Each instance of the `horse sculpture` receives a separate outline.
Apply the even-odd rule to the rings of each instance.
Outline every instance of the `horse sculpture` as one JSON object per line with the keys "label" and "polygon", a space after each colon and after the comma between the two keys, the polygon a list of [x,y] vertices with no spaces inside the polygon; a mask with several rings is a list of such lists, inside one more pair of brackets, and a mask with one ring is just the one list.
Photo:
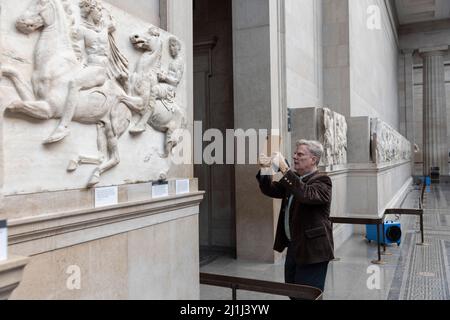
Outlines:
{"label": "horse sculpture", "polygon": [[[130,101],[131,104],[138,105],[141,110],[142,117],[138,124],[129,131],[133,134],[141,134],[145,129],[145,125],[148,124],[156,130],[166,134],[165,152],[162,157],[167,158],[171,152],[179,143],[182,137],[178,134],[178,130],[186,128],[186,115],[185,110],[176,103],[171,95],[174,95],[175,86],[165,84],[161,84],[161,61],[163,45],[159,32],[156,27],[151,26],[145,34],[135,34],[129,38],[133,46],[138,50],[143,52],[139,60],[136,65],[135,71],[130,75],[130,87],[132,96],[137,97],[135,101]],[[167,90],[163,86],[167,86],[171,92],[167,94]],[[173,37],[169,39],[169,47],[172,39]],[[182,71],[180,71],[179,78],[182,76]]]}
{"label": "horse sculpture", "polygon": [[[34,54],[34,69],[31,81],[32,89],[13,67],[0,66],[0,74],[10,79],[14,85],[21,100],[12,103],[5,109],[10,111],[24,114],[37,119],[45,120],[61,118],[63,113],[71,79],[83,68],[77,57],[70,34],[70,28],[67,13],[60,0],[34,0],[27,10],[16,22],[16,29],[25,34],[29,34],[38,30],[42,29]],[[77,159],[69,162],[68,171],[73,171],[81,164],[94,164],[98,165],[93,172],[87,187],[92,187],[100,182],[100,175],[119,164],[118,140],[130,125],[132,115],[130,109],[137,108],[127,97],[124,91],[115,80],[109,80],[101,87],[79,92],[78,103],[72,120],[80,123],[97,125],[98,139],[98,148],[104,155],[92,158],[81,156]]]}

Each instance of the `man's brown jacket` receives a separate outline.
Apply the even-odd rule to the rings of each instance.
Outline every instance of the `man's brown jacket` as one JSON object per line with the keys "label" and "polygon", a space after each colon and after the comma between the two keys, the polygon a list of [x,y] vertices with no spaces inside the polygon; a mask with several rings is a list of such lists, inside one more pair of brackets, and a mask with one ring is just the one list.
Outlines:
{"label": "man's brown jacket", "polygon": [[290,218],[291,244],[292,248],[295,252],[296,261],[298,265],[308,265],[334,260],[334,248],[332,224],[329,219],[332,196],[332,183],[329,177],[320,173],[316,173],[301,180],[299,176],[292,171],[288,171],[284,177],[278,182],[273,182],[272,176],[265,176],[258,173],[257,178],[259,182],[261,191],[267,196],[278,199],[283,199],[278,224],[274,248],[277,252],[283,252],[285,248],[289,246],[290,242],[286,236],[285,227],[285,211],[289,201],[290,195],[294,196],[290,210]]}

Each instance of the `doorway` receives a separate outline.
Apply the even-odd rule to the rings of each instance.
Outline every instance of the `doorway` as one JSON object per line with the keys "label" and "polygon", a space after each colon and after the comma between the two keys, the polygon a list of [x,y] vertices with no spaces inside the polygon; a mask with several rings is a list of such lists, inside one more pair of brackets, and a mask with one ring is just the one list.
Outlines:
{"label": "doorway", "polygon": [[[226,129],[234,129],[233,77],[232,22],[232,5],[231,0],[194,0],[194,121],[201,121],[203,133],[210,129],[219,129],[226,137]],[[221,255],[236,257],[235,180],[235,172],[234,165],[226,165],[216,164],[210,165],[203,164],[194,166],[194,174],[199,180],[199,189],[207,192],[200,208],[199,229],[201,265],[206,264]],[[206,147],[209,143],[203,143],[202,150]]]}

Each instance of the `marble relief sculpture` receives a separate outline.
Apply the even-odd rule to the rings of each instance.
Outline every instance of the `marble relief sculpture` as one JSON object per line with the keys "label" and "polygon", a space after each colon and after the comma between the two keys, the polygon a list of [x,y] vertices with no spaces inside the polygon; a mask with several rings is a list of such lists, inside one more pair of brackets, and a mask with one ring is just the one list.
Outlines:
{"label": "marble relief sculpture", "polygon": [[[79,4],[82,21],[79,27],[73,31],[73,40],[81,42],[81,47],[85,49],[85,54],[81,54],[81,63],[83,67],[75,74],[69,83],[69,91],[66,100],[61,121],[56,129],[49,138],[44,141],[45,144],[53,143],[61,140],[69,134],[69,125],[72,120],[78,105],[78,96],[80,91],[103,86],[107,80],[115,80],[113,76],[108,76],[108,70],[115,70],[111,74],[119,74],[118,78],[122,81],[127,78],[128,71],[126,67],[128,63],[126,59],[115,46],[109,45],[110,37],[113,44],[114,39],[112,34],[115,30],[115,26],[111,16],[102,6],[101,2],[97,0],[81,0]],[[118,57],[116,60],[112,57]]]}
{"label": "marble relief sculpture", "polygon": [[166,73],[162,71],[161,60],[163,44],[157,29],[152,26],[147,37],[132,36],[132,43],[135,48],[144,51],[133,75],[129,75],[127,58],[120,52],[113,34],[116,29],[115,22],[109,11],[104,8],[100,0],[33,0],[24,14],[16,20],[16,28],[20,33],[29,34],[40,31],[40,36],[34,51],[34,67],[31,79],[26,79],[12,66],[0,65],[0,75],[9,79],[14,86],[20,99],[5,107],[10,112],[23,114],[39,120],[61,119],[58,125],[43,144],[64,143],[64,139],[70,132],[70,123],[74,121],[97,126],[97,140],[99,157],[88,157],[81,155],[69,162],[68,171],[74,171],[82,164],[97,164],[88,183],[88,188],[100,183],[100,176],[120,163],[118,144],[119,139],[130,127],[133,112],[141,115],[140,120],[131,133],[143,132],[147,122],[157,129],[167,133],[166,157],[178,142],[178,138],[174,137],[174,132],[183,126],[185,119],[184,110],[174,102],[177,87],[183,76],[184,64],[180,54],[181,44],[175,37],[170,38],[168,46],[172,57]]}
{"label": "marble relief sculpture", "polygon": [[348,129],[347,124],[345,117],[339,114],[335,113],[335,117],[336,131],[335,135],[336,137],[336,157],[335,162],[338,164],[347,164],[347,149],[348,145],[347,136]]}
{"label": "marble relief sculpture", "polygon": [[138,34],[131,36],[130,41],[137,50],[144,51],[136,66],[135,72],[131,76],[131,85],[132,95],[135,95],[141,99],[139,103],[142,107],[139,120],[134,127],[129,132],[136,135],[145,131],[147,123],[155,129],[166,133],[166,140],[165,153],[162,157],[168,157],[173,148],[178,144],[180,138],[175,136],[175,131],[185,126],[186,117],[183,107],[178,106],[175,100],[177,88],[183,77],[184,71],[184,62],[180,55],[181,43],[176,37],[172,36],[168,39],[168,46],[171,59],[167,71],[162,70],[161,65],[161,60],[163,45],[157,28],[152,26],[146,34],[140,35]]}
{"label": "marble relief sculpture", "polygon": [[412,146],[410,142],[394,129],[386,123],[378,119],[372,119],[371,124],[371,144],[373,161],[378,164],[404,160],[411,160],[412,156]]}
{"label": "marble relief sculpture", "polygon": [[325,155],[322,161],[322,165],[327,166],[346,164],[347,162],[347,130],[348,132],[347,123],[345,117],[339,114],[334,112],[327,108],[323,108],[323,115],[322,132],[323,140],[322,142],[324,146]]}
{"label": "marble relief sculpture", "polygon": [[323,159],[323,163],[326,167],[334,164],[334,160],[335,156],[334,157],[335,141],[335,130],[334,113],[330,110],[324,107],[324,136],[323,143],[325,154]]}

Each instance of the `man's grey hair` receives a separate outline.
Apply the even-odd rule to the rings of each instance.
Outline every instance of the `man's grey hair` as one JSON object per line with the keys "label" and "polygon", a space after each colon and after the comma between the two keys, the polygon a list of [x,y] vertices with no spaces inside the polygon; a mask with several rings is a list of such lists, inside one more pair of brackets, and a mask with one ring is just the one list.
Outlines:
{"label": "man's grey hair", "polygon": [[300,140],[296,142],[296,144],[297,148],[301,146],[306,146],[312,155],[317,158],[317,162],[316,165],[319,165],[320,161],[324,154],[324,148],[322,144],[320,142],[311,140]]}

